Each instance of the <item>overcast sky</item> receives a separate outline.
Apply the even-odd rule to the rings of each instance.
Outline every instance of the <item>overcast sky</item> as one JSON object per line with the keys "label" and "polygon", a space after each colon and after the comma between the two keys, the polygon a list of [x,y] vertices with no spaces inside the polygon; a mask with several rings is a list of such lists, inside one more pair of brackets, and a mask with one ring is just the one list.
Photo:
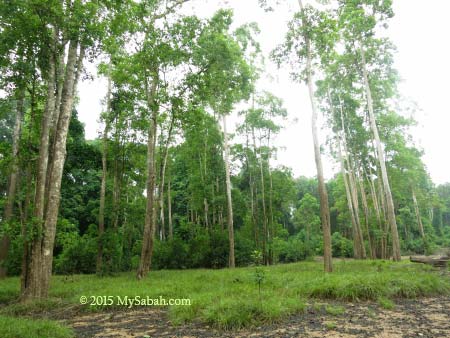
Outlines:
{"label": "overcast sky", "polygon": [[[402,80],[400,87],[401,94],[417,103],[419,110],[415,117],[419,125],[414,130],[414,137],[417,145],[425,150],[424,161],[434,182],[438,184],[450,181],[449,159],[450,133],[450,107],[446,99],[450,94],[448,83],[450,76],[449,62],[450,58],[448,14],[450,10],[450,0],[394,0],[395,17],[391,20],[387,34],[399,49],[394,59]],[[276,144],[279,148],[277,163],[290,167],[296,176],[314,176],[316,173],[314,161],[310,119],[310,106],[306,87],[292,82],[286,71],[278,69],[267,60],[267,76],[261,82],[261,89],[268,90],[283,99],[289,115],[286,127],[277,138]],[[208,17],[222,6],[233,8],[235,15],[235,27],[247,22],[257,22],[261,30],[259,38],[264,52],[268,54],[284,37],[286,30],[286,23],[297,8],[297,1],[291,0],[288,5],[282,6],[274,12],[266,13],[258,7],[257,0],[194,0],[183,9],[185,13]],[[95,66],[89,65],[88,70],[94,74],[94,81],[85,81],[80,85],[78,110],[80,119],[86,125],[86,135],[89,140],[97,137],[99,130],[98,117],[103,108],[101,102],[106,92],[106,80],[95,77]],[[324,168],[327,177],[331,177],[338,167],[330,158],[324,157]],[[238,121],[238,117],[232,116],[229,120],[231,133]],[[320,136],[324,140],[326,130]]]}

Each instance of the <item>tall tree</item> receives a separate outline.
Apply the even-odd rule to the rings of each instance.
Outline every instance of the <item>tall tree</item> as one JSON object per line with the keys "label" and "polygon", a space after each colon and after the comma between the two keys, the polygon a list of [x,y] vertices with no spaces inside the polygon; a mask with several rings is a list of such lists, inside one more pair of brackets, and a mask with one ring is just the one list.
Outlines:
{"label": "tall tree", "polygon": [[296,13],[293,20],[289,24],[289,29],[286,35],[285,43],[276,49],[272,54],[273,58],[277,61],[280,66],[283,61],[288,61],[291,54],[294,59],[295,67],[299,66],[301,70],[297,69],[293,70],[292,75],[295,80],[300,81],[304,80],[307,84],[311,107],[312,114],[311,121],[314,150],[317,173],[324,247],[324,268],[327,273],[332,271],[331,229],[328,196],[324,179],[317,122],[318,118],[318,111],[315,99],[314,78],[314,72],[323,68],[329,61],[329,57],[333,50],[336,37],[336,24],[332,17],[325,12],[319,11],[310,6],[304,7],[302,1],[299,0],[300,12]]}
{"label": "tall tree", "polygon": [[[45,11],[49,15],[42,17],[46,24],[40,28],[46,38],[41,46],[42,52],[47,58],[42,70],[46,77],[47,90],[46,107],[42,116],[35,199],[34,200],[34,215],[32,237],[30,244],[30,255],[25,257],[25,266],[22,272],[23,283],[22,294],[23,299],[47,297],[52,268],[53,250],[60,200],[61,182],[66,152],[66,145],[69,123],[72,112],[77,83],[81,73],[86,48],[89,48],[98,37],[95,28],[91,23],[91,18],[95,16],[102,6],[97,3],[84,3],[76,1],[70,7],[63,3],[56,3],[48,4]],[[57,60],[64,59],[65,44],[68,44],[64,75],[57,72]],[[59,107],[55,107],[57,84],[62,81],[61,101]],[[53,138],[50,134],[54,120]],[[54,140],[50,146],[50,139]]]}
{"label": "tall tree", "polygon": [[199,40],[200,52],[197,56],[198,65],[203,69],[207,70],[198,86],[198,93],[202,100],[212,108],[214,112],[222,118],[224,137],[224,153],[226,180],[227,202],[227,220],[229,239],[229,267],[235,267],[234,248],[234,239],[232,191],[230,175],[229,162],[228,136],[226,130],[226,116],[232,112],[233,107],[236,103],[249,96],[251,90],[253,73],[250,65],[246,62],[244,53],[241,46],[243,34],[239,31],[238,40],[235,35],[229,32],[232,21],[232,15],[231,11],[219,10],[210,21],[210,26],[204,31]]}

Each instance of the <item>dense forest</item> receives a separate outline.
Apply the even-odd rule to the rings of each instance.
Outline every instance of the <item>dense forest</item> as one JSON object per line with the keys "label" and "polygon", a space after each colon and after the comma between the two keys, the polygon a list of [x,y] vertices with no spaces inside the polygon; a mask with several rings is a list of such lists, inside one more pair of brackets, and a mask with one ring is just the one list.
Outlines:
{"label": "dense forest", "polygon": [[[134,271],[138,279],[146,278],[149,270],[249,266],[259,260],[263,266],[304,260],[323,255],[325,271],[333,272],[332,257],[400,260],[401,255],[430,254],[450,245],[450,184],[434,185],[410,130],[415,123],[410,105],[398,91],[399,76],[393,65],[395,47],[386,36],[389,19],[393,16],[391,0],[336,1],[334,6],[299,3],[298,11],[293,14],[286,34],[269,56],[261,53],[257,24],[251,23],[235,28],[232,10],[222,9],[209,18],[183,15],[180,9],[186,0],[100,1],[65,0],[3,1],[0,10],[0,200],[1,218],[0,276],[21,276],[21,299],[47,297],[51,274],[85,274],[112,275],[125,271]],[[259,86],[268,59],[291,72],[292,79],[308,90],[311,112],[302,112],[301,119],[311,119],[317,177],[294,177],[291,169],[277,163],[276,139],[288,122],[283,100]],[[107,90],[100,119],[102,131],[96,140],[87,140],[77,112],[78,87],[93,75],[106,78]],[[338,171],[331,179],[325,180],[322,165],[324,153],[334,160]],[[234,133],[227,132],[227,117],[237,110],[239,119]],[[323,116],[327,132],[326,142],[320,143],[318,117]],[[261,0],[260,5],[276,15],[276,4]],[[97,75],[86,71],[88,62],[96,67]]]}

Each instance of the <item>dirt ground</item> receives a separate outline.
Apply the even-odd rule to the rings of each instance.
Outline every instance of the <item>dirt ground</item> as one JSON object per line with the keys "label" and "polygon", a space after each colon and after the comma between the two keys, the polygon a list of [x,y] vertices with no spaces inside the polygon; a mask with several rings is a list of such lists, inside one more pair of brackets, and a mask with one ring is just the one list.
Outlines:
{"label": "dirt ground", "polygon": [[342,315],[333,316],[326,313],[322,302],[309,305],[306,312],[291,317],[277,324],[266,325],[238,331],[219,331],[200,324],[194,324],[179,326],[172,326],[165,311],[160,309],[155,309],[105,313],[85,315],[65,320],[64,323],[74,328],[77,337],[81,338],[94,337],[98,338],[141,337],[235,337],[319,337],[323,338],[336,337],[346,338],[351,337],[405,338],[410,337],[450,337],[450,297],[442,297],[416,300],[401,300],[396,302],[395,310],[384,310],[374,303],[338,304],[345,307],[345,311]]}

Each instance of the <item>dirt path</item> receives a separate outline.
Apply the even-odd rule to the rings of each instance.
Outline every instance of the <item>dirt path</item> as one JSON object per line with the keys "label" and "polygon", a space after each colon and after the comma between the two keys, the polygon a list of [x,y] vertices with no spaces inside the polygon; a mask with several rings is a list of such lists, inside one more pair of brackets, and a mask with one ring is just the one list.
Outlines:
{"label": "dirt path", "polygon": [[261,326],[256,328],[237,331],[218,331],[199,324],[194,324],[175,327],[171,325],[164,310],[143,310],[127,312],[117,312],[86,315],[66,321],[65,324],[73,327],[78,338],[146,337],[262,337],[266,338],[275,337],[343,337],[368,337],[391,338],[410,337],[450,337],[450,297],[398,301],[394,310],[386,310],[373,303],[345,304],[345,313],[335,316],[326,314],[323,306],[311,305],[305,313],[293,316],[278,324]]}

